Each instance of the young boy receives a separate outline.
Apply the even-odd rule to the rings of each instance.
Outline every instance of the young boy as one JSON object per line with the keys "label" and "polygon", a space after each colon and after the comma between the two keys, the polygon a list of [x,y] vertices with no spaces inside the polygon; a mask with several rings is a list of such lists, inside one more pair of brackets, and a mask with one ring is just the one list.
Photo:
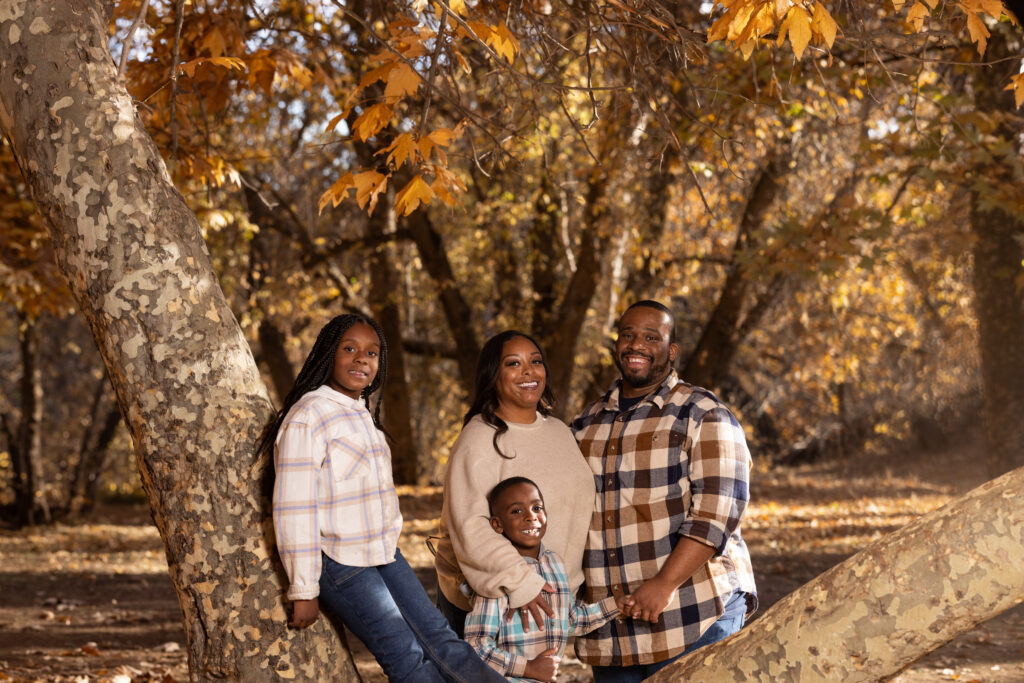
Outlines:
{"label": "young boy", "polygon": [[619,615],[620,610],[613,596],[592,604],[582,603],[569,593],[564,565],[556,554],[545,549],[542,544],[547,522],[542,495],[535,483],[524,477],[514,477],[501,481],[487,496],[491,515],[490,522],[495,531],[504,535],[556,592],[544,594],[556,615],[545,622],[544,629],[524,632],[520,618],[505,619],[509,606],[507,597],[491,598],[476,596],[465,624],[465,638],[488,665],[512,681],[532,680],[555,681],[559,665],[568,637],[589,632]]}

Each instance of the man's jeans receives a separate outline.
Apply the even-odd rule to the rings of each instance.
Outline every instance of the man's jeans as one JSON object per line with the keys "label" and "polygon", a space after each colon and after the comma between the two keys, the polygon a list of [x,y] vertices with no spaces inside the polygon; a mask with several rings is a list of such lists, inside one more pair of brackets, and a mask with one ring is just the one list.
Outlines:
{"label": "man's jeans", "polygon": [[450,681],[473,683],[480,681],[505,681],[502,677],[481,661],[470,645],[456,637],[445,620],[432,603],[400,551],[396,551],[394,563],[370,567],[354,567],[342,565],[323,555],[323,568],[320,579],[320,603],[334,614],[368,647],[391,681],[431,682]]}
{"label": "man's jeans", "polygon": [[592,666],[595,683],[639,683],[656,672],[682,657],[702,647],[719,641],[738,631],[744,624],[746,609],[746,593],[736,590],[727,602],[723,615],[704,632],[699,639],[678,655],[667,660],[646,665],[618,666]]}

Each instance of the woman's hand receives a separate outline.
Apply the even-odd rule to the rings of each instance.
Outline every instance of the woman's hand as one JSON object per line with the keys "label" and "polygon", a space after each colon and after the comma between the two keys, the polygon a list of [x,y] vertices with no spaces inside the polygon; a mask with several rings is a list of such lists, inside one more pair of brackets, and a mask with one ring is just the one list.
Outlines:
{"label": "woman's hand", "polygon": [[297,600],[293,602],[292,617],[289,622],[289,626],[300,629],[305,628],[313,624],[318,618],[319,614],[318,599],[314,598],[306,600]]}
{"label": "woman's hand", "polygon": [[541,631],[544,631],[544,624],[543,613],[549,617],[554,618],[554,611],[544,596],[544,593],[552,593],[556,591],[550,584],[545,583],[537,596],[527,603],[516,609],[509,609],[506,617],[507,621],[511,621],[515,613],[518,612],[523,628],[524,633],[529,633],[529,622],[531,615]]}

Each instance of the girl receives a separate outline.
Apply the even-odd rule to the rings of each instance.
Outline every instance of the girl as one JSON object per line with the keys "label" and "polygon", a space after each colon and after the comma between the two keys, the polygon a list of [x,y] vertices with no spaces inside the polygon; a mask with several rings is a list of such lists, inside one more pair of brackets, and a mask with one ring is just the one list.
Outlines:
{"label": "girl", "polygon": [[266,428],[260,442],[260,452],[274,448],[275,480],[273,494],[273,516],[279,553],[290,582],[287,597],[294,603],[289,625],[302,629],[317,621],[321,604],[362,640],[392,681],[460,681],[505,680],[481,662],[468,644],[458,639],[435,609],[396,544],[403,524],[392,476],[390,453],[379,420],[380,400],[370,415],[370,398],[385,382],[388,349],[380,327],[374,320],[354,313],[335,317],[321,331],[282,407]]}

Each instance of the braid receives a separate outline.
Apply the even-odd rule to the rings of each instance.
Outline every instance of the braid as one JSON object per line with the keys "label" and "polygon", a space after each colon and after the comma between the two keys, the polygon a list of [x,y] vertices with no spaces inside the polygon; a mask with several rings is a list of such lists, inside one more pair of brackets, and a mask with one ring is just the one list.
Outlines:
{"label": "braid", "polygon": [[[343,335],[356,323],[364,323],[373,328],[380,340],[380,351],[377,373],[369,386],[361,392],[361,396],[369,409],[371,395],[382,386],[386,376],[387,364],[387,347],[383,332],[377,322],[367,316],[356,313],[347,313],[335,317],[321,329],[291,389],[284,399],[283,404],[266,425],[257,442],[257,454],[272,453],[278,432],[288,412],[305,394],[327,383],[333,371],[337,347]],[[378,398],[372,417],[375,425],[384,432],[379,419],[381,398]]]}

